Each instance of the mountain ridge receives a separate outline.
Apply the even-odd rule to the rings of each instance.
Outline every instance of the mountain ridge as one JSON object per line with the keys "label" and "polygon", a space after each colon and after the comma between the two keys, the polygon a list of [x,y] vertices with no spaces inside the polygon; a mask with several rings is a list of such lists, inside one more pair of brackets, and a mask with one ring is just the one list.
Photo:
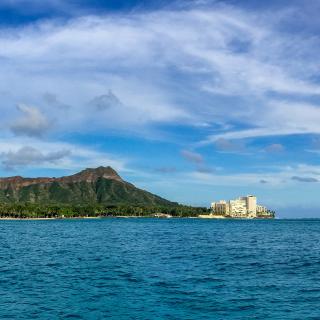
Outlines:
{"label": "mountain ridge", "polygon": [[12,185],[16,184],[18,187],[21,186],[23,187],[39,183],[51,183],[56,181],[59,182],[76,182],[85,181],[90,182],[94,181],[100,177],[103,177],[107,179],[111,179],[119,181],[124,182],[123,180],[114,169],[109,166],[105,167],[101,166],[96,168],[87,168],[79,172],[72,175],[59,177],[58,178],[54,177],[39,177],[33,178],[27,177],[23,177],[19,175],[15,176],[7,177],[0,178],[0,189],[6,187],[11,184]]}
{"label": "mountain ridge", "polygon": [[72,175],[56,178],[52,177],[26,178],[19,176],[0,178],[0,202],[10,203],[69,204],[106,204],[117,205],[121,204],[140,205],[175,205],[177,204],[144,190],[137,188],[132,184],[123,180],[117,172],[109,166],[105,167],[101,166],[96,168],[88,168]]}

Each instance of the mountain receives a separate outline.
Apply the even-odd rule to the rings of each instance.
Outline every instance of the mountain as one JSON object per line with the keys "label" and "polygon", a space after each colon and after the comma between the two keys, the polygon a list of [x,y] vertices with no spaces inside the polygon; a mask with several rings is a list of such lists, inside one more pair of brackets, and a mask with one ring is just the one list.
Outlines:
{"label": "mountain", "polygon": [[122,204],[150,206],[155,205],[168,206],[176,204],[144,190],[138,188],[122,179],[115,170],[110,167],[99,167],[93,169],[89,168],[70,176],[66,176],[58,178],[48,178],[44,177],[36,178],[25,178],[18,176],[4,178],[0,178],[0,202],[5,203],[24,203],[55,204],[93,204],[116,205]]}

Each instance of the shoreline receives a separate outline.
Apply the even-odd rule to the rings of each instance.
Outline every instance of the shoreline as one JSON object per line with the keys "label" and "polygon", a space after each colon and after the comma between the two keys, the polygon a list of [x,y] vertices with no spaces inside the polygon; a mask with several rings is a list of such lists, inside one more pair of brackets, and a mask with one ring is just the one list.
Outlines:
{"label": "shoreline", "polygon": [[234,217],[218,215],[199,215],[198,218],[203,219],[223,220],[271,220],[276,218],[271,216],[249,217]]}
{"label": "shoreline", "polygon": [[172,219],[170,218],[179,219],[183,218],[190,219],[199,219],[222,220],[274,220],[275,218],[268,217],[246,218],[236,218],[221,216],[214,216],[216,217],[208,216],[201,215],[199,216],[181,217],[175,216],[177,217],[165,217],[143,216],[98,216],[76,217],[56,217],[50,218],[46,217],[32,218],[24,218],[4,217],[0,218],[0,221],[39,221],[62,220],[77,220],[86,219],[90,220],[95,219],[95,220],[100,219],[121,218],[123,219],[134,218],[143,218],[166,219]]}
{"label": "shoreline", "polygon": [[36,220],[34,221],[41,220],[59,220],[80,219],[96,219],[107,218],[105,217],[100,216],[98,217],[68,217],[60,218],[62,217],[46,218],[47,217],[39,218],[21,218],[5,217],[0,218],[0,222],[2,220],[9,220],[7,221],[13,220],[17,220],[22,221],[27,220],[25,221],[31,220],[29,221]]}

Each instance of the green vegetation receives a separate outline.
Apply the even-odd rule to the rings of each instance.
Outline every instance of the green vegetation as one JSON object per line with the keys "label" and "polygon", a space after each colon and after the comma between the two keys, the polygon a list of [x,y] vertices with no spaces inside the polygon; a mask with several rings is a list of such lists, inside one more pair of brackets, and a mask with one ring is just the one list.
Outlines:
{"label": "green vegetation", "polygon": [[146,206],[175,206],[178,204],[169,201],[146,191],[137,188],[132,184],[104,178],[99,178],[95,181],[91,182],[84,181],[67,183],[55,181],[51,183],[39,183],[15,189],[10,187],[0,190],[0,203],[5,203],[10,204],[16,203],[53,204],[65,205],[68,204],[83,204],[126,205],[135,206],[139,205]]}
{"label": "green vegetation", "polygon": [[141,206],[119,205],[101,205],[97,204],[77,205],[45,205],[29,203],[2,203],[0,206],[0,218],[56,218],[89,217],[101,217],[124,216],[134,216],[149,217],[155,214],[160,213],[168,214],[174,217],[196,217],[200,214],[208,214],[210,209],[199,207],[193,207],[180,205],[162,206]]}
{"label": "green vegetation", "polygon": [[137,188],[132,184],[125,181],[110,167],[100,167],[95,169],[86,169],[74,175],[60,178],[44,178],[28,179],[20,177],[13,177],[0,179],[0,218],[33,218],[86,217],[129,216],[149,216],[165,214],[178,217],[188,217],[196,216],[210,212],[205,208],[196,208],[180,205],[177,203],[169,201],[144,190]]}

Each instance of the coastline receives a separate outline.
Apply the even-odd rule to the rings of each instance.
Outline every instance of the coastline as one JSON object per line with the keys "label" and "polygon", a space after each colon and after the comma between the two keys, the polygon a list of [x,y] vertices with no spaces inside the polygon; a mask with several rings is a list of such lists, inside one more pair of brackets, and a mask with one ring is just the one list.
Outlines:
{"label": "coastline", "polygon": [[75,219],[73,220],[80,219],[98,219],[105,218],[107,217],[98,216],[100,217],[95,217],[91,216],[93,217],[68,217],[60,218],[62,217],[45,218],[46,217],[40,218],[22,218],[4,217],[0,218],[0,222],[1,220],[6,221],[4,220],[11,221],[9,220],[17,221],[15,220],[22,221],[33,221],[50,220],[64,220]]}
{"label": "coastline", "polygon": [[247,217],[233,217],[229,216],[211,215],[199,215],[198,218],[203,219],[207,219],[224,220],[271,220],[275,219],[275,217],[269,216]]}
{"label": "coastline", "polygon": [[177,216],[173,217],[166,217],[144,216],[128,216],[118,215],[116,216],[97,216],[75,217],[54,217],[50,218],[46,217],[40,218],[42,217],[36,218],[24,218],[4,217],[0,217],[0,221],[39,221],[62,220],[77,220],[86,219],[91,220],[117,218],[127,219],[130,218],[144,218],[167,219],[172,219],[170,218],[179,219],[183,218],[190,219],[202,219],[225,220],[272,220],[276,218],[270,217],[254,217],[256,218],[248,217],[232,217],[218,216],[200,215],[196,217],[194,216],[189,216],[181,217]]}
{"label": "coastline", "polygon": [[[90,219],[101,219],[120,218],[126,219],[131,218],[149,218],[166,219],[170,219],[166,217],[142,216],[90,216],[86,217],[66,217],[40,218],[22,218],[4,217],[0,218],[0,221],[32,221],[51,220],[71,220]],[[197,217],[171,217],[174,218],[199,218]]]}

